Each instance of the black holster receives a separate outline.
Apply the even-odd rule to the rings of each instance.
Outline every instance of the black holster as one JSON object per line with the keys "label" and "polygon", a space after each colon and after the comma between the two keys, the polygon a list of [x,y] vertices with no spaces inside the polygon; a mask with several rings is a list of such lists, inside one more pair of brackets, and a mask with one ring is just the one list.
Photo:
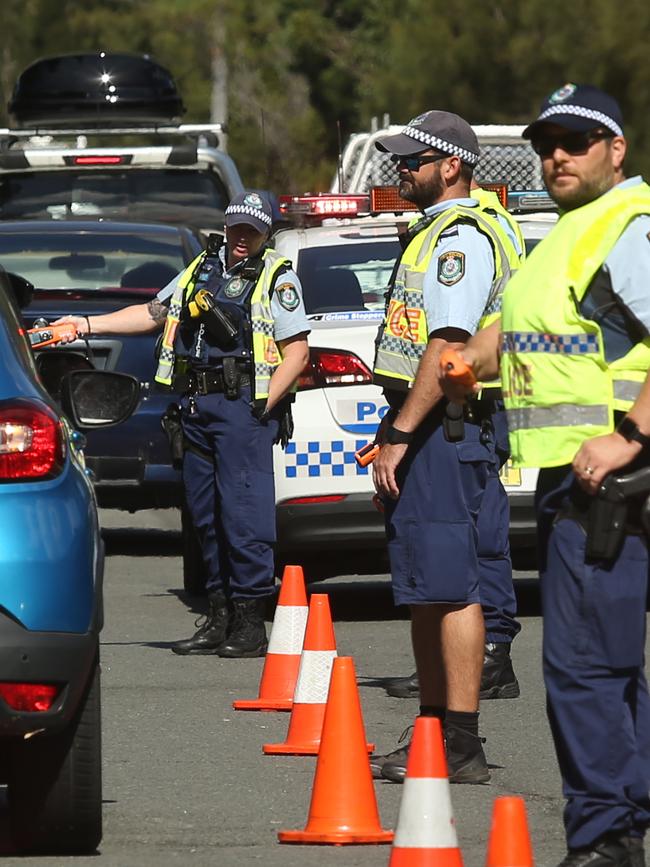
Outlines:
{"label": "black holster", "polygon": [[454,443],[464,440],[465,436],[465,429],[464,408],[462,404],[451,402],[446,403],[443,421],[443,431],[445,439],[449,442]]}
{"label": "black holster", "polygon": [[161,425],[164,432],[168,439],[172,461],[172,466],[176,469],[181,469],[183,461],[184,441],[181,419],[181,411],[179,406],[174,403],[170,403],[161,418]]}
{"label": "black holster", "polygon": [[[626,535],[630,533],[640,534],[643,524],[643,530],[647,536],[650,530],[650,514],[648,493],[650,493],[650,467],[646,467],[624,476],[609,475],[604,479],[589,506],[587,527],[586,558],[596,560],[613,560],[619,553]],[[631,527],[628,518],[631,501],[637,500],[637,508],[639,498],[646,500],[641,509],[641,522]]]}

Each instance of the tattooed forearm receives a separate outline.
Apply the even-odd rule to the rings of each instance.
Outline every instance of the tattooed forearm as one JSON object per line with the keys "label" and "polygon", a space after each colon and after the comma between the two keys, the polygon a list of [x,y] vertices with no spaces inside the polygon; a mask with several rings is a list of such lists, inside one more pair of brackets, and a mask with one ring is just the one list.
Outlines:
{"label": "tattooed forearm", "polygon": [[168,310],[166,306],[157,299],[152,299],[147,305],[147,310],[153,321],[159,324],[163,323],[167,316]]}

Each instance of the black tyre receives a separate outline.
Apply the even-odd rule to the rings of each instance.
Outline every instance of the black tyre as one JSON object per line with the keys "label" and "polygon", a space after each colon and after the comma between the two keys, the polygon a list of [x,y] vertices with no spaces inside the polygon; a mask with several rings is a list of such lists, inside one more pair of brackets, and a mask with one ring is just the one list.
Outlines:
{"label": "black tyre", "polygon": [[90,854],[96,851],[102,837],[101,717],[99,661],[91,673],[88,686],[76,716],[65,731],[51,736],[36,736],[20,743],[11,751],[8,795],[11,832],[15,846],[23,853],[54,854]]}
{"label": "black tyre", "polygon": [[186,592],[192,595],[204,595],[206,591],[206,584],[207,576],[200,544],[187,505],[182,505],[181,511],[182,550],[183,556],[183,585]]}

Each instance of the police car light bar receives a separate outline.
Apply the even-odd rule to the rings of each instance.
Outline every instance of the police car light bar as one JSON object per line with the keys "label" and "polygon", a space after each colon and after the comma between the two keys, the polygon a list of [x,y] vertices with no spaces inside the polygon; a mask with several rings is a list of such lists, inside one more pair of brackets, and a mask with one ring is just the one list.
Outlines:
{"label": "police car light bar", "polygon": [[367,195],[345,194],[340,195],[321,193],[320,194],[296,196],[285,195],[279,197],[279,205],[281,214],[286,217],[296,217],[324,219],[330,217],[349,217],[368,212],[369,202]]}
{"label": "police car light bar", "polygon": [[482,189],[496,193],[499,199],[500,203],[504,208],[508,208],[508,186],[506,182],[486,182],[476,181]]}
{"label": "police car light bar", "polygon": [[379,186],[371,188],[370,193],[370,211],[374,214],[387,212],[394,213],[399,213],[409,211],[418,211],[419,209],[415,204],[407,201],[399,196],[399,187],[395,185],[390,186]]}
{"label": "police car light bar", "polygon": [[556,204],[545,190],[522,191],[510,192],[508,196],[508,204],[509,210],[516,212],[551,211],[556,212],[558,209]]}

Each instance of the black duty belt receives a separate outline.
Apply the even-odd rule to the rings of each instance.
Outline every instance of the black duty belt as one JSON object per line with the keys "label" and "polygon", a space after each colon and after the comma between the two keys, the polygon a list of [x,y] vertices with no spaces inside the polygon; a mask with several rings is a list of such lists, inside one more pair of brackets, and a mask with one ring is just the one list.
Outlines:
{"label": "black duty belt", "polygon": [[183,393],[205,395],[211,393],[223,393],[230,394],[234,391],[238,392],[242,388],[251,386],[252,380],[249,372],[249,364],[244,369],[238,364],[232,368],[227,377],[222,369],[190,369],[175,375],[172,384],[172,389],[179,393]]}

